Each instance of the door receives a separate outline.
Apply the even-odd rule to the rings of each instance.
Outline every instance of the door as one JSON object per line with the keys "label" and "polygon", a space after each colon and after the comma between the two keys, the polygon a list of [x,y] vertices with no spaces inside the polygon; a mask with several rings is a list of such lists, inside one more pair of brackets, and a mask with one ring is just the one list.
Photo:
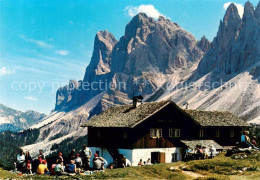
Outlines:
{"label": "door", "polygon": [[159,158],[160,156],[159,162],[161,163],[165,163],[165,154],[166,153],[162,152],[160,153],[159,154]]}
{"label": "door", "polygon": [[165,153],[163,152],[151,152],[151,163],[154,164],[161,163],[165,163]]}

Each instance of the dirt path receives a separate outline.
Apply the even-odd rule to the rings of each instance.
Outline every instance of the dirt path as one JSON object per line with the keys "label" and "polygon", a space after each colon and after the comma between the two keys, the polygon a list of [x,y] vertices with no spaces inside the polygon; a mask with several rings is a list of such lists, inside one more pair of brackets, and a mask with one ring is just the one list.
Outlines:
{"label": "dirt path", "polygon": [[182,169],[182,173],[192,177],[194,178],[205,177],[204,175],[190,171],[183,171]]}

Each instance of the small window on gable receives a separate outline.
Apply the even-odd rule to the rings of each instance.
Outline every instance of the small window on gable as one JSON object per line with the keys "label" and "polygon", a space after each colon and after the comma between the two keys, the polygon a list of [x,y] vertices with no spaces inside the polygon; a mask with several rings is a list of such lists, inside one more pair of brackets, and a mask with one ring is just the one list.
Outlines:
{"label": "small window on gable", "polygon": [[162,136],[162,129],[150,129],[150,137],[153,138],[161,138]]}
{"label": "small window on gable", "polygon": [[230,137],[234,137],[234,129],[231,129],[230,132]]}
{"label": "small window on gable", "polygon": [[180,137],[180,129],[169,129],[169,137]]}
{"label": "small window on gable", "polygon": [[199,133],[199,137],[204,137],[204,130],[202,129],[200,129]]}
{"label": "small window on gable", "polygon": [[216,131],[216,137],[220,137],[220,130],[218,128]]}

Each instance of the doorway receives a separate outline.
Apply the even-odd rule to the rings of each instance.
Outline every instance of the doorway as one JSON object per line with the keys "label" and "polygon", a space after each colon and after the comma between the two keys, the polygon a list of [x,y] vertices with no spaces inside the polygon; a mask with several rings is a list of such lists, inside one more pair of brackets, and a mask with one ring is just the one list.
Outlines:
{"label": "doorway", "polygon": [[165,152],[151,152],[151,162],[152,164],[165,163]]}

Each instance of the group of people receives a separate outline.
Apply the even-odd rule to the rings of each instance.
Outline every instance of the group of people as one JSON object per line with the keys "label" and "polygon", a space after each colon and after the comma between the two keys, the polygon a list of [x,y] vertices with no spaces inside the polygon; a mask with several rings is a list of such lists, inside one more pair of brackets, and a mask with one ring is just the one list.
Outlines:
{"label": "group of people", "polygon": [[240,147],[243,148],[252,148],[258,150],[260,150],[258,147],[258,145],[256,141],[256,136],[253,136],[251,141],[250,139],[249,134],[249,131],[243,131],[242,135],[241,136],[241,142]]}
{"label": "group of people", "polygon": [[196,145],[195,149],[193,150],[189,145],[185,151],[185,155],[184,158],[185,160],[200,159],[205,159],[212,158],[216,153],[216,147],[215,149],[213,145],[210,145],[208,151],[206,147],[207,146]]}
{"label": "group of people", "polygon": [[147,161],[143,161],[141,158],[140,161],[138,162],[138,166],[151,165],[152,165],[150,157],[149,159],[148,157]]}
{"label": "group of people", "polygon": [[55,163],[50,166],[50,171],[48,167],[47,160],[43,154],[43,150],[39,150],[39,154],[37,158],[33,160],[29,152],[24,153],[22,149],[20,151],[18,155],[17,156],[17,162],[15,163],[17,171],[24,173],[31,174],[35,172],[40,175],[56,175],[58,176],[63,175],[74,174],[79,173],[86,170],[102,170],[108,167],[108,163],[107,162],[104,158],[100,157],[99,157],[97,153],[94,154],[93,161],[93,167],[90,166],[90,160],[92,156],[92,151],[85,144],[82,149],[79,153],[76,153],[75,149],[72,149],[65,161],[62,153],[60,152],[59,152]]}

